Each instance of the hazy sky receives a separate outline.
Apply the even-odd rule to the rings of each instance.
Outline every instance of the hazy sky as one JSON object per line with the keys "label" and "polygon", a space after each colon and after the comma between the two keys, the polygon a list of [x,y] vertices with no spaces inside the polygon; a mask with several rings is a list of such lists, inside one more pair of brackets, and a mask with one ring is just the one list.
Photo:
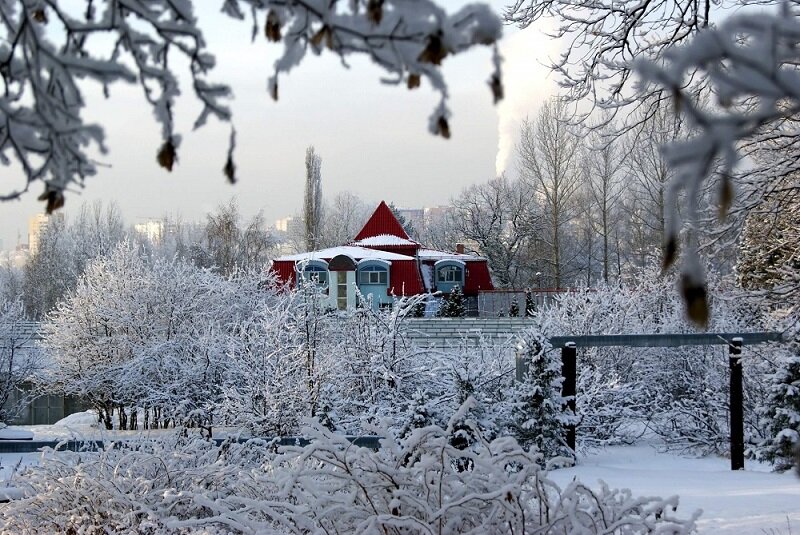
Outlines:
{"label": "hazy sky", "polygon": [[[280,101],[272,102],[266,91],[266,80],[281,46],[267,43],[261,36],[252,44],[249,24],[229,20],[212,10],[200,13],[201,24],[219,63],[214,79],[227,81],[235,91],[232,106],[238,141],[236,157],[239,181],[234,187],[226,183],[221,171],[226,157],[229,126],[212,119],[201,131],[190,131],[199,107],[187,93],[177,107],[178,126],[183,136],[177,167],[170,174],[158,167],[154,158],[161,143],[159,129],[137,86],[115,85],[107,101],[89,90],[87,119],[104,124],[110,152],[101,159],[110,166],[88,179],[85,190],[68,193],[65,209],[68,218],[84,201],[117,201],[128,224],[169,214],[180,214],[184,220],[201,220],[205,213],[235,195],[243,213],[248,216],[262,210],[268,222],[298,212],[302,202],[305,149],[313,144],[322,157],[322,191],[327,198],[347,189],[367,200],[386,200],[407,208],[443,204],[467,185],[488,180],[507,167],[514,174],[513,147],[521,119],[533,114],[555,85],[543,64],[557,53],[555,45],[536,28],[521,30],[507,26],[502,44],[506,100],[494,107],[486,81],[490,74],[490,49],[483,47],[444,60],[444,72],[451,91],[451,139],[445,140],[427,133],[428,117],[439,100],[425,85],[413,91],[379,82],[384,73],[364,59],[352,59],[349,71],[332,54],[309,55],[299,67],[281,78]],[[22,243],[27,242],[27,219],[44,208],[36,199],[42,188],[38,183],[21,201],[0,203],[0,237],[6,250],[14,247],[19,231]],[[5,191],[22,179],[0,166],[0,187]],[[491,1],[498,13],[505,2]],[[457,7],[464,3],[452,1],[444,4]]]}

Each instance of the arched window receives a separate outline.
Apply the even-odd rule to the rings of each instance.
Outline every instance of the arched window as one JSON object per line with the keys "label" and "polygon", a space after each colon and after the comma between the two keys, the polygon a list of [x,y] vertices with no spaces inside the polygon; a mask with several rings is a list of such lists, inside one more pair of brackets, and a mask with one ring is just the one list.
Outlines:
{"label": "arched window", "polygon": [[358,281],[359,285],[388,285],[388,269],[380,265],[368,265],[359,269],[359,279]]}
{"label": "arched window", "polygon": [[328,271],[325,269],[318,266],[308,266],[304,268],[305,278],[308,280],[316,282],[322,286],[327,285],[328,281]]}
{"label": "arched window", "polygon": [[326,262],[319,260],[313,260],[297,267],[303,271],[301,273],[303,278],[308,281],[311,281],[322,287],[327,287],[329,280],[329,274]]}
{"label": "arched window", "polygon": [[437,270],[437,283],[446,283],[463,284],[464,278],[464,271],[463,267],[453,264],[441,266]]}

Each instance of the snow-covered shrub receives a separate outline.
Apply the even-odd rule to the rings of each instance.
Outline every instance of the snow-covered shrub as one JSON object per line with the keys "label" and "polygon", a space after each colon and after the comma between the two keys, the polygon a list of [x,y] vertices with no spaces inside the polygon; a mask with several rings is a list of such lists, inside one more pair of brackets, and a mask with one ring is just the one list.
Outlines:
{"label": "snow-covered shrub", "polygon": [[328,378],[337,346],[333,319],[324,307],[318,290],[311,285],[305,285],[295,292],[283,292],[276,295],[262,295],[256,306],[229,331],[224,356],[219,365],[224,367],[221,385],[222,396],[218,411],[227,424],[241,426],[258,435],[275,436],[296,434],[301,419],[316,416],[320,408],[321,392]]}
{"label": "snow-covered shrub", "polygon": [[[664,348],[603,347],[578,349],[576,412],[579,418],[577,437],[581,447],[629,441],[648,431],[660,436],[669,448],[702,452],[725,453],[729,445],[728,400],[728,351],[726,346],[690,347]],[[676,275],[661,276],[656,268],[643,270],[635,282],[578,290],[560,295],[555,303],[540,310],[537,319],[551,335],[670,333],[695,332],[685,319],[680,298],[674,291]],[[709,280],[710,301],[713,309],[710,331],[727,332],[764,330],[760,313],[743,300],[737,299],[731,285],[717,276]],[[764,373],[767,367],[766,360],[759,357],[760,347],[749,347],[745,350],[750,358],[744,359],[745,431],[748,437],[759,437],[764,433],[754,416],[759,397],[765,397]]]}
{"label": "snow-covered shrub", "polygon": [[[180,431],[151,440],[145,438],[110,444],[101,452],[60,452],[46,450],[37,466],[31,466],[17,477],[16,483],[29,497],[2,510],[2,525],[7,532],[30,533],[144,533],[161,534],[181,532],[227,533],[231,530],[247,533],[247,524],[241,524],[237,511],[248,498],[267,497],[274,488],[265,477],[257,482],[252,478],[263,473],[259,466],[272,455],[266,443],[259,441],[242,444],[224,443],[219,446],[195,433],[185,436]],[[255,524],[271,526],[270,516],[253,512]],[[188,523],[180,528],[175,524],[183,521]]]}
{"label": "snow-covered shrub", "polygon": [[[195,435],[124,444],[96,453],[45,452],[39,465],[28,468],[16,481],[29,497],[6,505],[1,510],[4,529],[19,532],[207,533],[438,533],[691,533],[695,520],[675,517],[677,498],[634,498],[629,491],[611,490],[604,485],[597,491],[575,481],[562,490],[538,466],[538,453],[520,448],[511,437],[487,441],[476,427],[472,429],[476,443],[463,450],[449,444],[455,422],[465,421],[466,405],[454,415],[447,428],[426,425],[398,442],[386,438],[378,451],[354,446],[344,437],[313,421],[304,430],[310,444],[276,449],[261,441],[217,445]],[[457,469],[462,459],[468,460],[469,469]],[[388,433],[385,427],[374,431]]]}
{"label": "snow-covered shrub", "polygon": [[446,412],[445,419],[470,397],[478,400],[477,406],[471,409],[485,435],[492,437],[502,433],[510,416],[512,398],[514,355],[513,339],[506,341],[494,338],[481,337],[477,339],[471,338],[463,338],[455,345],[450,347],[437,357],[446,365],[448,381],[442,383],[441,410]]}
{"label": "snow-covered shrub", "polygon": [[561,395],[562,375],[560,354],[554,351],[547,338],[534,327],[523,335],[520,347],[527,369],[522,382],[515,386],[512,403],[511,421],[509,427],[512,434],[522,446],[540,452],[543,463],[555,458],[573,459],[574,454],[566,443],[566,425],[575,421],[574,415],[567,405],[567,399]]}
{"label": "snow-covered shrub", "polygon": [[43,344],[55,363],[43,379],[50,391],[78,396],[89,401],[101,416],[107,428],[112,427],[112,416],[116,414],[121,428],[136,427],[136,415],[143,409],[145,427],[160,427],[177,421],[209,425],[221,398],[220,388],[228,334],[250,315],[255,303],[271,297],[261,286],[263,277],[257,274],[239,274],[222,277],[179,260],[157,260],[150,265],[131,244],[121,243],[109,255],[93,260],[79,280],[76,288],[49,316],[43,327]]}

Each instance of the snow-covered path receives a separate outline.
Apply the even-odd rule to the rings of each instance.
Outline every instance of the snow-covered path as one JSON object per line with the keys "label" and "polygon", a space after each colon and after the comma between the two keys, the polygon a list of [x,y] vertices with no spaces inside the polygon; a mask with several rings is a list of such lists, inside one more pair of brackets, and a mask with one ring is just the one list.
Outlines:
{"label": "snow-covered path", "polygon": [[611,487],[631,489],[635,495],[663,496],[680,495],[679,513],[687,516],[697,509],[704,510],[698,524],[700,534],[775,535],[800,534],[800,479],[793,473],[776,474],[771,472],[768,466],[747,461],[745,471],[730,472],[730,460],[718,457],[698,458],[684,458],[673,454],[661,453],[648,446],[627,446],[609,448],[580,457],[578,466],[551,472],[550,477],[563,487],[575,477],[587,484],[597,487],[597,480],[603,480]]}

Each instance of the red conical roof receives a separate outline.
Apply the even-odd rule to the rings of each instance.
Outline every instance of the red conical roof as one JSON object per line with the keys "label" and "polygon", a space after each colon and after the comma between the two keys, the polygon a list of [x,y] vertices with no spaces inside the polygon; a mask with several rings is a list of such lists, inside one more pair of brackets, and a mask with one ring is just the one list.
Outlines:
{"label": "red conical roof", "polygon": [[410,240],[410,238],[387,204],[383,200],[381,202],[364,226],[354,239],[356,241],[372,237],[384,235],[391,235]]}

